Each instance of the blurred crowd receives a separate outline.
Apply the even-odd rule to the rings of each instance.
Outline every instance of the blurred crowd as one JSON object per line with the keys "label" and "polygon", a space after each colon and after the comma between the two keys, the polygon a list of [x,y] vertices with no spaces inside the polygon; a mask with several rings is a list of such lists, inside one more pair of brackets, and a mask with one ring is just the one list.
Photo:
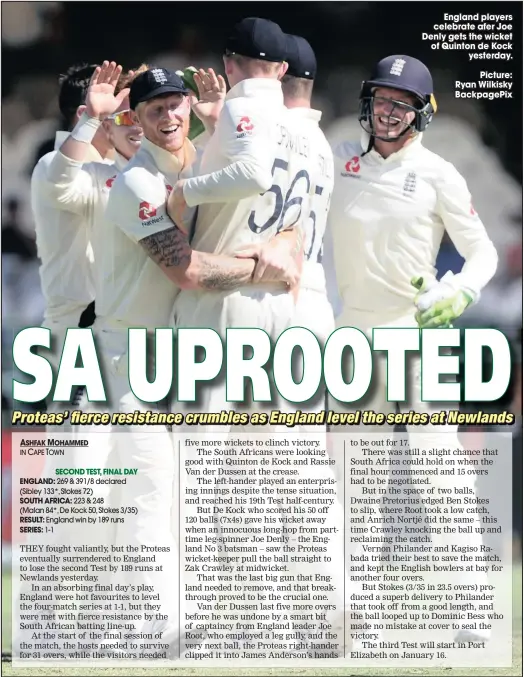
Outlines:
{"label": "blurred crowd", "polygon": [[[11,350],[13,338],[20,329],[41,324],[44,302],[40,288],[33,221],[30,206],[30,176],[37,159],[53,148],[55,131],[65,128],[57,108],[58,72],[56,64],[61,63],[62,73],[70,64],[61,53],[70,54],[70,3],[50,2],[2,2],[2,33],[4,60],[17,66],[3,88],[2,109],[2,314],[2,397],[4,408],[10,405],[12,369]],[[453,98],[453,89],[456,73],[450,68],[435,68],[431,63],[439,111],[425,136],[424,145],[453,163],[468,181],[474,203],[499,253],[498,272],[483,294],[478,304],[468,310],[462,322],[463,326],[497,327],[506,333],[515,346],[515,356],[520,355],[520,339],[522,331],[522,185],[508,167],[509,161],[501,131],[481,104]],[[317,52],[321,75],[317,79],[314,106],[323,111],[322,126],[330,142],[358,135],[360,130],[356,115],[360,83],[366,75],[367,59],[353,60],[322,71],[324,43]],[[200,24],[178,23],[171,37],[164,31],[157,42],[158,52],[140,53],[137,63],[125,64],[132,67],[143,61],[162,66],[179,68],[191,65],[221,69],[220,52],[211,40],[212,26],[204,17]],[[330,17],[340,21],[349,13],[353,20],[366,20],[371,3],[328,3],[306,3],[315,6],[321,21]],[[444,239],[437,262],[439,278],[448,270],[458,271],[463,262],[450,239]],[[90,60],[91,54],[77,53],[77,60]],[[100,58],[114,58],[115,45],[111,54],[100,54]],[[383,55],[376,45],[374,55]]]}

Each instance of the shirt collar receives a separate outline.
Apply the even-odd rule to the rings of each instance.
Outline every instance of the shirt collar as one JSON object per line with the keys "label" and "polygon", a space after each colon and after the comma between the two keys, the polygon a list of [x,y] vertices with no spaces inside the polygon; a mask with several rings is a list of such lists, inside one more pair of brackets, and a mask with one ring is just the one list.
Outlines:
{"label": "shirt collar", "polygon": [[288,109],[288,110],[291,115],[299,117],[302,119],[308,119],[313,121],[318,124],[322,116],[322,112],[318,110],[310,108],[302,107],[296,107]]}
{"label": "shirt collar", "polygon": [[118,171],[122,171],[129,161],[123,156],[116,151],[115,152],[115,161],[114,163]]}
{"label": "shirt collar", "polygon": [[243,97],[254,97],[258,98],[270,96],[283,105],[283,96],[282,87],[280,81],[272,78],[250,78],[240,82],[230,89],[226,96],[226,100]]}
{"label": "shirt collar", "polygon": [[192,164],[196,155],[196,150],[192,143],[187,138],[184,145],[185,155],[184,163],[180,162],[176,157],[164,149],[154,144],[143,136],[141,143],[141,150],[145,150],[151,155],[157,166],[163,173],[180,173]]}
{"label": "shirt collar", "polygon": [[[114,160],[109,158],[105,159],[102,157],[93,145],[89,144],[87,156],[84,162],[93,162],[106,163],[111,162]],[[66,131],[57,131],[55,137],[55,142],[54,149],[57,151],[70,135],[70,132]]]}
{"label": "shirt collar", "polygon": [[[408,156],[416,152],[420,149],[423,135],[422,133],[417,133],[408,144],[404,145],[399,151],[391,154],[388,158],[384,158],[376,151],[372,149],[369,154],[380,159],[384,162],[390,161]],[[364,131],[361,136],[361,146],[364,152],[367,154],[367,150],[370,142],[370,135]]]}

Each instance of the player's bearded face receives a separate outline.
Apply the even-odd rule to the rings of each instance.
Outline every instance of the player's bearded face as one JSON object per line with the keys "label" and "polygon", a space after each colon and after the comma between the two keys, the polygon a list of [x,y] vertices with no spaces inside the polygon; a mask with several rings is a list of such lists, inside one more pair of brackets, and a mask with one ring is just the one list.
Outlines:
{"label": "player's bearded face", "polygon": [[153,99],[137,106],[137,115],[145,136],[151,142],[169,152],[176,152],[182,148],[187,137],[189,129],[190,103],[188,97],[181,94],[170,94],[170,95]]}
{"label": "player's bearded face", "polygon": [[379,88],[374,91],[372,103],[373,129],[376,136],[384,138],[395,139],[397,138],[408,129],[415,119],[415,113],[412,108],[416,103],[415,97],[408,93],[390,88]]}

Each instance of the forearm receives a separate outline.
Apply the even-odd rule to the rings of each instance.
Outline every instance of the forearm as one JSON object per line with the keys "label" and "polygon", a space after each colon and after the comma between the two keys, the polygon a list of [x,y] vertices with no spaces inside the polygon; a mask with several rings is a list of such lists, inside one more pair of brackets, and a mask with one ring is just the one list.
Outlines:
{"label": "forearm", "polygon": [[182,289],[201,289],[219,291],[232,290],[250,284],[252,280],[255,264],[253,259],[241,259],[195,251],[191,249],[186,235],[177,228],[173,227],[141,239],[139,243],[169,279]]}
{"label": "forearm", "polygon": [[187,271],[187,288],[198,288],[211,291],[222,291],[233,290],[251,284],[256,262],[252,259],[237,259],[225,256],[193,251],[190,264]]}
{"label": "forearm", "polygon": [[455,276],[455,282],[471,292],[471,296],[475,299],[479,296],[482,289],[490,280],[496,272],[498,257],[494,246],[489,237],[485,227],[472,205],[472,199],[465,180],[450,164],[447,173],[438,187],[438,199],[437,210],[444,224],[446,230],[457,250],[465,262],[461,273]]}
{"label": "forearm", "polygon": [[80,215],[84,214],[87,206],[96,200],[96,191],[94,187],[94,178],[82,163],[67,158],[58,151],[48,167],[42,185],[42,190],[45,194],[46,199],[56,208]]}
{"label": "forearm", "polygon": [[498,256],[495,248],[491,241],[487,239],[476,245],[464,256],[465,262],[461,271],[455,278],[463,288],[470,290],[476,299],[480,295],[481,291],[492,278],[496,272],[498,261]]}
{"label": "forearm", "polygon": [[[86,124],[83,116],[73,131],[62,145],[53,158],[47,169],[47,189],[50,197],[58,204],[77,212],[87,200],[91,191],[91,180],[87,173],[82,171],[84,162],[86,161],[90,144],[90,140],[96,131],[95,126],[88,124],[94,119],[88,119]],[[76,138],[76,131],[86,141],[81,141]]]}
{"label": "forearm", "polygon": [[184,198],[189,206],[196,206],[200,204],[233,202],[265,192],[271,187],[272,180],[270,172],[257,163],[244,161],[237,161],[222,169],[212,173],[188,179],[184,182]]}
{"label": "forearm", "polygon": [[60,147],[60,153],[67,158],[81,163],[86,161],[90,145],[102,121],[94,117],[89,117],[85,112],[81,117],[71,133]]}
{"label": "forearm", "polygon": [[47,175],[47,179],[53,186],[60,193],[70,187],[80,175],[82,169],[83,161],[79,161],[66,156],[59,150],[55,155],[48,168]]}

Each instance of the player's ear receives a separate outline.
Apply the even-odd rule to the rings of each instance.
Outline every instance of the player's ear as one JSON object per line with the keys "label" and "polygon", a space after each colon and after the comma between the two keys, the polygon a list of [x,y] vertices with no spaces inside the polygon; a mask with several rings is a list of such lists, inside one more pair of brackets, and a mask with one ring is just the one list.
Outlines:
{"label": "player's ear", "polygon": [[279,67],[278,80],[282,80],[288,69],[288,63],[284,61]]}
{"label": "player's ear", "polygon": [[86,105],[79,105],[76,111],[76,116],[75,125],[82,115],[86,110]]}
{"label": "player's ear", "polygon": [[226,75],[231,75],[233,71],[232,70],[232,60],[225,56],[224,55],[223,60]]}

